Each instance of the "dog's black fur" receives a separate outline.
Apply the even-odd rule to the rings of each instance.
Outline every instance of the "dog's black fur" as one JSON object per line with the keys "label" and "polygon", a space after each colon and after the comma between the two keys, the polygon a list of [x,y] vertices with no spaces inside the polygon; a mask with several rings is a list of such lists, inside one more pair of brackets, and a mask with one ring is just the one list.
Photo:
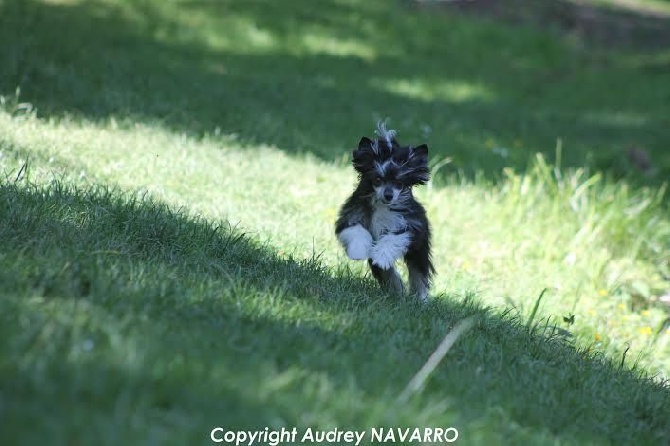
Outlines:
{"label": "dog's black fur", "polygon": [[353,166],[359,176],[359,182],[354,192],[341,207],[335,230],[337,236],[350,258],[357,260],[367,259],[373,275],[383,288],[403,292],[402,282],[394,266],[395,260],[402,256],[407,266],[409,275],[410,292],[423,301],[427,300],[431,277],[434,271],[431,259],[430,225],[424,207],[413,197],[412,186],[425,184],[429,180],[428,147],[424,144],[414,147],[400,145],[395,138],[395,131],[386,129],[385,123],[379,122],[376,133],[379,138],[372,140],[364,136],[353,154]]}

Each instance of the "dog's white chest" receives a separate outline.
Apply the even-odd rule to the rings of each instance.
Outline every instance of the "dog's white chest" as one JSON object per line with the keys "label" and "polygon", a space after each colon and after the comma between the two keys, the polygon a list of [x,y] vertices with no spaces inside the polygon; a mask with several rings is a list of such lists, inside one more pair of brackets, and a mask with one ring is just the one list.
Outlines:
{"label": "dog's white chest", "polygon": [[370,231],[374,240],[378,240],[382,235],[402,230],[406,226],[404,217],[399,213],[391,210],[386,206],[377,206],[372,214]]}

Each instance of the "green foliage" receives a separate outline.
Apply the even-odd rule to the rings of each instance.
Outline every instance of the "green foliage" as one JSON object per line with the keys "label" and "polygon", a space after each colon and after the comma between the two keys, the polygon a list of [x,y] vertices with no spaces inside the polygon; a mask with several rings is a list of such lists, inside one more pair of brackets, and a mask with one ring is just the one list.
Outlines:
{"label": "green foliage", "polygon": [[[589,46],[572,35],[463,17],[437,9],[415,10],[400,2],[339,0],[313,1],[0,0],[0,60],[0,444],[204,444],[213,426],[259,429],[282,426],[363,429],[373,426],[455,426],[466,444],[666,444],[670,430],[670,340],[666,310],[656,302],[668,289],[670,230],[666,192],[670,81],[666,53]],[[433,224],[437,273],[431,304],[392,299],[379,291],[361,263],[347,260],[332,235],[335,213],[356,180],[348,165],[350,148],[384,116],[407,143],[428,142],[435,179],[417,192]],[[656,175],[643,174],[625,155],[630,146],[645,148]]]}

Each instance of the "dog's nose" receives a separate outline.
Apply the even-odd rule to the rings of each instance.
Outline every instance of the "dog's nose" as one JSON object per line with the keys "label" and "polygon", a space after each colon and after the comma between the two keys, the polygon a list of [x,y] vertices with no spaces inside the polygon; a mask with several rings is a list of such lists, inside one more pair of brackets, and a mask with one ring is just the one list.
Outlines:
{"label": "dog's nose", "polygon": [[394,195],[393,193],[393,189],[391,188],[386,188],[383,195],[385,200],[388,202],[392,201]]}

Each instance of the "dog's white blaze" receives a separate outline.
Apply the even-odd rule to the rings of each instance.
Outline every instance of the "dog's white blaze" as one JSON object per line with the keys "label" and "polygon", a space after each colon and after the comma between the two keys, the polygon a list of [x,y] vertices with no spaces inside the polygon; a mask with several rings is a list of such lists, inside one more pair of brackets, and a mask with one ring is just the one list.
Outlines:
{"label": "dog's white blaze", "polygon": [[378,175],[382,177],[385,175],[385,171],[387,164],[385,163],[380,163],[376,161],[374,163],[375,170]]}
{"label": "dog's white blaze", "polygon": [[377,140],[374,140],[371,145],[372,148],[375,155],[378,155],[379,151],[379,148]]}
{"label": "dog's white blaze", "polygon": [[370,257],[373,263],[374,264],[384,269],[388,269],[392,267],[397,259],[404,256],[410,243],[411,239],[409,231],[399,234],[387,234],[381,237],[372,248],[370,251]]}
{"label": "dog's white blaze", "polygon": [[338,239],[345,249],[349,258],[353,260],[366,260],[369,256],[369,252],[373,244],[373,239],[371,234],[364,228],[360,224],[356,224],[341,231],[338,235]]}
{"label": "dog's white blaze", "polygon": [[394,161],[392,160],[387,160],[382,163],[376,162],[375,160],[374,167],[375,165],[375,170],[379,176],[384,177],[389,166],[394,166],[396,165]]}

